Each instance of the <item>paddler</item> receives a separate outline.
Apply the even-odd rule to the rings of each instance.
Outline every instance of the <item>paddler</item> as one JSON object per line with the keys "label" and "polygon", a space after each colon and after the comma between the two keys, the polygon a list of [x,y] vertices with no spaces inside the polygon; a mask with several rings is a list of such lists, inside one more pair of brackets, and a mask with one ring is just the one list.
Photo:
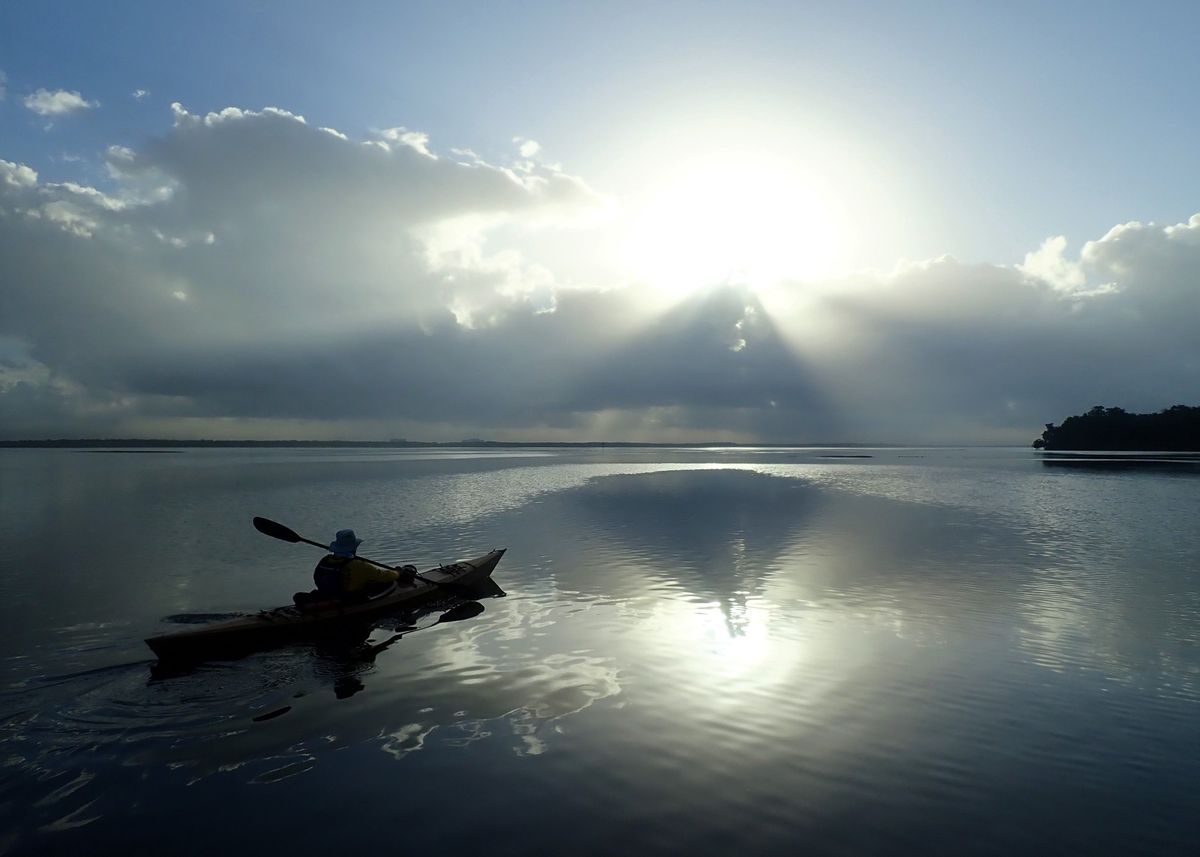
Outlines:
{"label": "paddler", "polygon": [[411,581],[412,575],[407,567],[398,571],[374,565],[356,556],[357,547],[364,541],[356,537],[353,529],[341,529],[336,532],[334,540],[329,545],[330,553],[320,560],[314,570],[314,580],[321,595],[346,601],[357,601],[369,598],[387,589],[398,580]]}

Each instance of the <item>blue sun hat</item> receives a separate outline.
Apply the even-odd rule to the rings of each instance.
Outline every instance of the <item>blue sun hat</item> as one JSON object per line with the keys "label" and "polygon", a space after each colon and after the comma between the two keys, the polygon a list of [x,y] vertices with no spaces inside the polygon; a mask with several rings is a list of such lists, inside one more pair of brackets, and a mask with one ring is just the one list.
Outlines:
{"label": "blue sun hat", "polygon": [[336,532],[334,541],[330,543],[329,549],[332,554],[343,557],[352,557],[356,554],[357,547],[361,544],[363,540],[356,537],[353,529],[343,529]]}

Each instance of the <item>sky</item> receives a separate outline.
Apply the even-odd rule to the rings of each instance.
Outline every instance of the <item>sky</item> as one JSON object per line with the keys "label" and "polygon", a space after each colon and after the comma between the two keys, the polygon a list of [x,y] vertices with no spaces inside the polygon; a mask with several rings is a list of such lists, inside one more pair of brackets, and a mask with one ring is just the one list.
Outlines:
{"label": "sky", "polygon": [[111,437],[734,442],[1030,443],[1043,426],[1102,403],[1144,412],[1200,401],[1200,54],[1200,7],[1186,3],[552,3],[64,2],[0,3],[0,438]]}

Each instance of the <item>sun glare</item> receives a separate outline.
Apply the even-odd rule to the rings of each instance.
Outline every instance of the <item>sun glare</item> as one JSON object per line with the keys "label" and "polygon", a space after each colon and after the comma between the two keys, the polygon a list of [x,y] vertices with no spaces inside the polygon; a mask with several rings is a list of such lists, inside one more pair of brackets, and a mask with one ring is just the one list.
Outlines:
{"label": "sun glare", "polygon": [[625,259],[632,274],[675,298],[715,284],[733,281],[761,288],[785,279],[813,279],[834,274],[845,264],[849,234],[843,206],[819,177],[806,173],[784,160],[751,155],[723,155],[683,164],[647,194],[645,203],[633,214]]}

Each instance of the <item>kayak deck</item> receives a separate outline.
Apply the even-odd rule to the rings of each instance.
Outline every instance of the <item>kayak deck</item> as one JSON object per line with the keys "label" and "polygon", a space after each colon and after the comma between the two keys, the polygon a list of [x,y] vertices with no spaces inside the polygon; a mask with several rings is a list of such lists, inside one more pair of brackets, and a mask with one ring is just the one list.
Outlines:
{"label": "kayak deck", "polygon": [[397,583],[381,594],[366,601],[324,605],[314,608],[289,605],[226,621],[218,622],[187,630],[150,636],[144,640],[160,661],[194,661],[244,655],[254,650],[314,636],[341,625],[369,621],[402,607],[415,606],[447,591],[446,585],[469,585],[489,578],[506,549],[496,549],[475,559],[438,567],[419,574],[430,582],[419,579]]}

